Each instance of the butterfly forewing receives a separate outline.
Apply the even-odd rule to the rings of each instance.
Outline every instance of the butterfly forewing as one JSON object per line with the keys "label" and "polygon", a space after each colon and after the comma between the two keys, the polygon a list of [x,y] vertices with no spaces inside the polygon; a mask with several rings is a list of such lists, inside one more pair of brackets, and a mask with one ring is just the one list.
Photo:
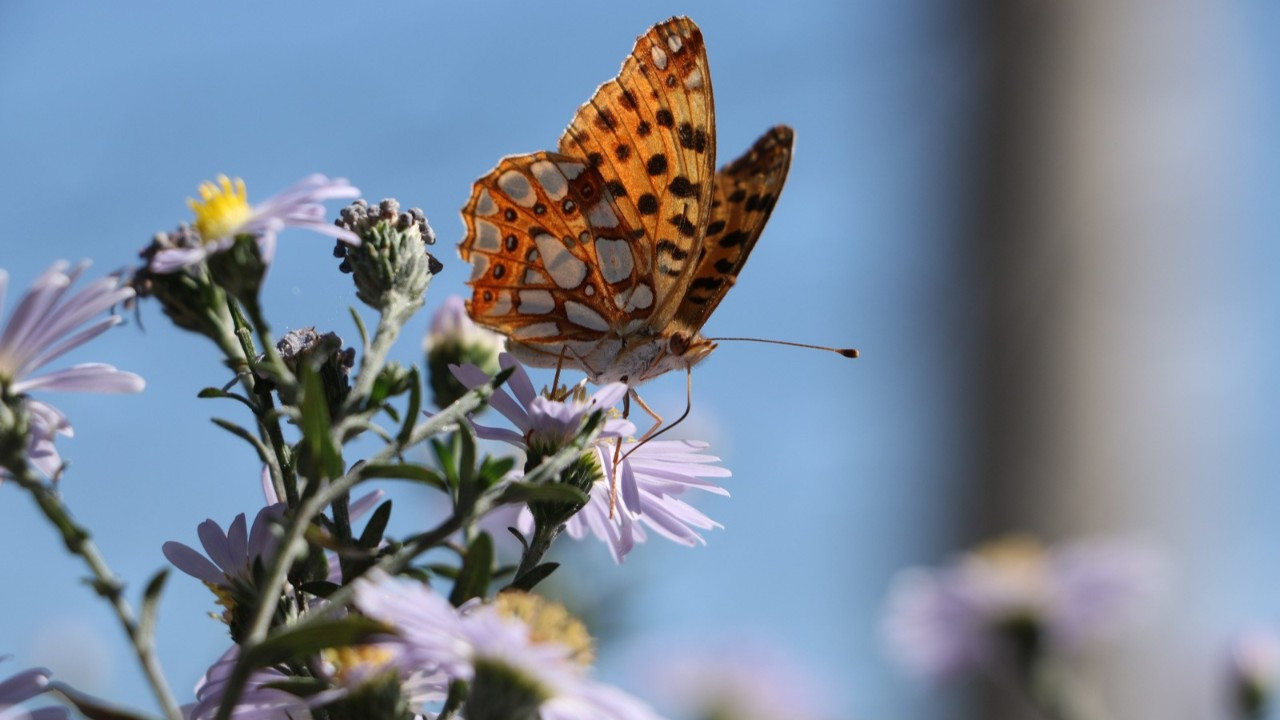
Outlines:
{"label": "butterfly forewing", "polygon": [[676,314],[676,323],[697,331],[705,323],[736,279],[761,233],[777,201],[789,169],[794,133],[788,126],[777,126],[765,133],[747,153],[725,166],[716,174],[710,214],[693,276]]}
{"label": "butterfly forewing", "polygon": [[470,314],[478,322],[553,358],[565,344],[584,354],[612,328],[620,328],[630,321],[647,319],[653,310],[653,294],[638,281],[640,274],[629,239],[632,229],[619,218],[620,210],[606,191],[600,174],[580,159],[556,153],[543,152],[504,158],[494,170],[476,182],[471,199],[463,211],[468,234],[459,248],[463,259],[472,263]]}
{"label": "butterfly forewing", "polygon": [[[693,272],[701,235],[709,217],[715,156],[714,107],[708,63],[700,30],[688,18],[671,18],[640,37],[617,77],[603,85],[579,110],[558,144],[562,153],[583,159],[603,177],[605,189],[618,209],[618,225],[628,227],[638,274],[637,281],[652,289],[655,300],[649,323],[653,329],[663,330],[675,314]],[[615,229],[598,223],[595,229],[604,233]]]}

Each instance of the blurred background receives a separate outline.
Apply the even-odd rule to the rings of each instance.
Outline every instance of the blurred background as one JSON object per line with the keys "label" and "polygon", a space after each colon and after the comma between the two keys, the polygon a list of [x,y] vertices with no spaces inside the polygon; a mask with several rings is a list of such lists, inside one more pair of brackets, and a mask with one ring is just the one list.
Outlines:
{"label": "blurred background", "polygon": [[[922,684],[898,671],[885,656],[878,627],[888,581],[901,566],[940,563],[971,543],[1015,529],[1053,540],[1098,533],[1140,539],[1171,557],[1173,594],[1138,633],[1102,653],[1096,671],[1117,717],[1213,718],[1222,641],[1242,625],[1280,621],[1277,412],[1280,402],[1280,231],[1277,55],[1280,6],[1264,0],[868,1],[819,3],[465,4],[391,2],[359,13],[348,4],[0,4],[0,211],[7,220],[0,262],[20,289],[56,258],[94,258],[98,273],[129,266],[152,234],[190,218],[185,203],[200,181],[225,173],[246,179],[251,200],[261,200],[312,171],[350,178],[371,201],[390,196],[426,211],[446,267],[394,356],[418,364],[428,313],[468,277],[454,250],[471,184],[505,155],[552,148],[575,109],[616,72],[637,35],[671,14],[690,14],[703,28],[714,78],[721,162],[730,160],[775,122],[797,128],[796,154],[785,192],[739,283],[707,326],[708,332],[860,347],[861,360],[768,346],[726,344],[695,372],[693,413],[682,432],[707,441],[733,472],[730,498],[698,498],[698,507],[725,525],[695,550],[653,539],[616,567],[596,541],[561,549],[561,579],[602,637],[602,677],[690,719],[657,668],[705,658],[724,675],[734,666],[765,677],[753,684],[793,693],[791,717],[804,719],[1005,717],[985,692]],[[231,379],[205,341],[170,328],[155,306],[143,305],[141,316],[66,361],[107,361],[148,379],[141,396],[56,398],[77,426],[62,491],[136,598],[170,539],[196,545],[196,524],[256,512],[262,503],[254,454],[208,422],[209,415],[246,421],[234,404],[197,400],[196,391]],[[0,486],[0,652],[14,655],[0,675],[37,663],[81,689],[150,710],[153,706],[115,620],[20,491]],[[278,332],[310,325],[355,338],[347,307],[359,303],[322,237],[286,232],[268,279],[266,306]],[[229,643],[206,588],[175,572],[163,597],[158,650],[181,698]],[[388,487],[396,501],[392,532],[413,532],[443,511],[438,498],[420,488]],[[683,379],[668,377],[645,388],[647,402],[674,417],[683,408]]]}

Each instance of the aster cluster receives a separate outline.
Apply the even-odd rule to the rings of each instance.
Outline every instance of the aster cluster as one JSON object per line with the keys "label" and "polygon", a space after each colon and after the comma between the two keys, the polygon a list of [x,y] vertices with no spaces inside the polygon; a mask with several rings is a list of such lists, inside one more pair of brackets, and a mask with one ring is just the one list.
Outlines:
{"label": "aster cluster", "polygon": [[[191,220],[151,240],[131,277],[108,276],[71,291],[87,266],[53,265],[19,301],[0,338],[0,469],[34,496],[67,545],[94,572],[96,589],[113,604],[166,717],[193,720],[236,718],[423,718],[432,717],[650,720],[659,716],[642,701],[593,678],[594,643],[584,624],[535,590],[559,565],[543,559],[559,536],[599,539],[618,562],[651,534],[692,546],[719,525],[686,502],[690,489],[725,494],[713,481],[730,475],[700,442],[639,440],[617,407],[629,389],[615,382],[591,394],[581,385],[537,393],[527,371],[501,352],[501,339],[471,323],[458,297],[440,303],[424,342],[426,374],[386,359],[442,266],[426,249],[436,238],[423,213],[387,198],[373,206],[359,198],[329,223],[325,202],[358,197],[347,181],[313,174],[273,198],[252,204],[245,182],[225,177],[200,185]],[[226,525],[209,518],[194,525],[194,538],[166,541],[157,554],[210,590],[209,615],[226,629],[229,646],[210,666],[185,705],[167,685],[151,635],[163,575],[149,584],[138,611],[64,501],[63,464],[53,442],[72,433],[70,421],[42,397],[45,391],[135,392],[144,388],[140,377],[98,362],[45,371],[50,363],[123,321],[111,309],[155,300],[177,328],[210,339],[234,375],[199,392],[206,400],[231,400],[248,421],[217,420],[262,460],[263,505],[238,514]],[[338,239],[337,254],[358,298],[378,315],[371,334],[358,318],[354,348],[330,329],[306,327],[275,337],[261,298],[280,232],[294,227]],[[67,717],[63,706],[16,708],[43,693],[92,717],[113,716],[109,704],[50,681],[46,671],[32,669],[0,684],[0,717]],[[412,480],[435,490],[448,517],[432,526],[410,520],[402,532],[390,533],[393,505],[379,484],[383,480]],[[514,566],[501,562],[492,534],[518,534],[523,548]],[[515,427],[495,428],[472,420],[491,406]],[[354,457],[351,443],[358,438],[379,438],[381,447]],[[422,411],[428,387],[436,410]],[[0,271],[0,299],[8,278]]]}
{"label": "aster cluster", "polygon": [[[424,214],[388,198],[374,205],[358,199],[329,224],[325,202],[359,196],[347,181],[313,174],[268,200],[250,205],[245,183],[223,177],[200,186],[189,221],[153,238],[129,279],[107,275],[72,291],[88,265],[53,264],[18,301],[0,333],[0,471],[7,487],[30,493],[66,547],[89,569],[94,590],[110,603],[168,720],[278,719],[655,720],[660,715],[643,701],[595,677],[595,643],[584,622],[538,592],[566,563],[546,559],[562,539],[593,542],[620,565],[652,537],[693,548],[722,526],[697,507],[701,497],[729,495],[721,483],[732,474],[702,441],[641,436],[625,412],[634,386],[559,384],[559,371],[542,391],[498,337],[474,325],[459,297],[438,302],[424,345],[424,369],[388,361],[389,351],[427,297],[432,280],[444,267],[426,249],[436,239]],[[183,701],[168,686],[152,636],[164,573],[149,582],[138,608],[66,504],[65,465],[55,442],[72,434],[71,420],[45,399],[45,392],[129,393],[145,387],[140,377],[99,362],[49,369],[56,361],[123,321],[114,308],[153,299],[176,327],[212,341],[228,371],[198,394],[240,412],[237,420],[216,420],[260,461],[263,501],[224,524],[192,521],[199,548],[175,538],[156,553],[210,590],[207,612],[226,632],[227,646]],[[942,569],[907,569],[893,582],[884,627],[891,651],[906,667],[934,680],[977,669],[1008,673],[1051,718],[1077,718],[1060,665],[1141,615],[1162,574],[1146,552],[1122,543],[1068,543],[1052,547],[1016,536],[977,548]],[[261,298],[280,233],[289,227],[336,239],[343,280],[377,317],[371,334],[355,309],[351,347],[331,328],[302,327],[276,338]],[[686,706],[711,718],[819,717],[780,670],[758,675],[762,663],[738,656],[699,662],[689,651],[677,668]],[[0,719],[68,717],[67,705],[90,717],[121,717],[121,711],[31,669],[0,682]],[[1280,642],[1256,632],[1234,646],[1227,664],[1239,718],[1261,718],[1276,684]],[[431,523],[394,513],[382,483],[407,481],[429,489],[443,519]],[[508,558],[494,538],[511,535],[520,546]],[[0,270],[0,310],[9,277]]]}

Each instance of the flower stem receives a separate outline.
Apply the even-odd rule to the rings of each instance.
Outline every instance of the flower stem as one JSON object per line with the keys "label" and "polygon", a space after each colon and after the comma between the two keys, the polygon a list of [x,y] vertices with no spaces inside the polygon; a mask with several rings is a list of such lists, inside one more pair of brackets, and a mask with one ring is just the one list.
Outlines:
{"label": "flower stem", "polygon": [[[340,495],[347,492],[362,479],[359,465],[316,491],[293,513],[278,545],[278,551],[272,559],[258,597],[258,603],[249,630],[242,641],[237,663],[228,680],[216,720],[228,720],[237,702],[252,669],[245,660],[266,638],[278,599],[283,592],[288,570],[301,551],[303,534],[313,518]],[[389,461],[410,447],[462,420],[470,412],[481,406],[494,389],[491,384],[477,388],[449,407],[416,426],[405,441],[390,444],[369,459],[367,465],[378,465]],[[331,596],[329,606],[338,606]],[[454,526],[447,534],[457,530]],[[456,518],[459,527],[462,519]]]}
{"label": "flower stem", "polygon": [[534,535],[524,552],[520,563],[509,586],[514,589],[529,591],[539,578],[528,574],[540,564],[543,557],[549,550],[554,541],[567,525],[563,522],[548,524],[540,520],[536,523]]}
{"label": "flower stem", "polygon": [[59,532],[69,552],[82,558],[92,574],[96,591],[112,605],[129,638],[146,677],[167,718],[171,720],[182,720],[182,714],[167,684],[158,658],[154,652],[153,638],[142,630],[132,608],[124,597],[123,584],[110,569],[85,528],[77,524],[55,491],[31,473],[29,467],[10,468],[11,478],[30,493],[44,514]]}
{"label": "flower stem", "polygon": [[[270,442],[275,456],[265,458],[274,483],[283,487],[285,501],[290,508],[296,508],[299,503],[297,481],[279,422],[273,415],[274,404],[269,387],[253,373],[253,362],[257,355],[249,323],[235,300],[228,295],[228,308],[233,319],[236,335],[248,369],[242,379],[244,386],[257,400],[257,418],[263,439]],[[259,337],[265,337],[266,331],[260,329]],[[275,367],[283,367],[282,363]]]}
{"label": "flower stem", "polygon": [[381,315],[372,340],[367,348],[361,361],[361,366],[350,391],[344,403],[343,416],[350,414],[367,398],[378,375],[384,366],[387,355],[394,344],[405,322],[422,305],[402,305],[393,301]]}

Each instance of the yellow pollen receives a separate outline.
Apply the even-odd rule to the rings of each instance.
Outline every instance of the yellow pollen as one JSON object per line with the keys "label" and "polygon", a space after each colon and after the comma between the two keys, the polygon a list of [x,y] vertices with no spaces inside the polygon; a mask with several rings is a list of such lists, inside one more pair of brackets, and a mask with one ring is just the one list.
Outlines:
{"label": "yellow pollen", "polygon": [[237,178],[234,182],[225,175],[219,175],[216,184],[206,181],[199,186],[200,200],[188,198],[188,204],[195,214],[194,226],[204,241],[208,242],[231,236],[248,220],[252,213],[252,209],[248,202],[244,181]]}
{"label": "yellow pollen", "polygon": [[384,667],[390,662],[392,655],[389,651],[381,647],[370,645],[361,645],[326,649],[322,651],[322,658],[333,666],[335,679],[341,684],[345,683],[350,672],[360,667],[370,667],[376,670]]}
{"label": "yellow pollen", "polygon": [[1023,535],[1009,535],[985,543],[977,547],[972,553],[978,558],[995,566],[1011,569],[1021,569],[1028,570],[1042,567],[1046,560],[1046,552],[1044,546],[1033,538]]}
{"label": "yellow pollen", "polygon": [[500,593],[495,601],[498,610],[502,615],[519,619],[529,628],[531,640],[536,643],[558,643],[571,648],[573,660],[583,666],[590,666],[594,659],[593,642],[584,624],[568,612],[562,605],[548,601],[534,594],[513,591]]}
{"label": "yellow pollen", "polygon": [[230,625],[235,604],[234,598],[230,590],[223,586],[205,582],[205,584],[215,596],[216,604],[224,608],[223,612],[220,616],[214,615],[225,623]]}

